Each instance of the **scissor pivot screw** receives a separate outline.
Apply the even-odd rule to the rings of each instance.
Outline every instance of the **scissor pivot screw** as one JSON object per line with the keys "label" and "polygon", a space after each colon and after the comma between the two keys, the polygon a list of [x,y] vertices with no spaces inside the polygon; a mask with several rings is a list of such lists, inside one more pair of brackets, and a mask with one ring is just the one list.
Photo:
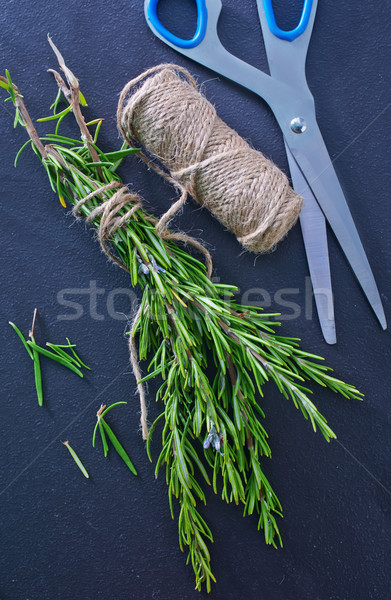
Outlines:
{"label": "scissor pivot screw", "polygon": [[302,117],[296,117],[291,120],[290,124],[291,130],[295,133],[299,134],[304,133],[307,128],[307,125],[305,121]]}

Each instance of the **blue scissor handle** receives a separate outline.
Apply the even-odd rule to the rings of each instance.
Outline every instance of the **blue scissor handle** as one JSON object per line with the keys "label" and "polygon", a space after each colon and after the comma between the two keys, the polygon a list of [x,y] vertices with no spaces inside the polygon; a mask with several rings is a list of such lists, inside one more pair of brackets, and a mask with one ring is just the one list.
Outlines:
{"label": "blue scissor handle", "polygon": [[173,34],[161,24],[157,15],[157,7],[159,0],[149,0],[147,7],[147,16],[155,30],[165,39],[178,47],[187,49],[195,47],[201,43],[206,33],[207,21],[208,15],[205,0],[196,0],[197,10],[197,22],[196,31],[192,39],[188,40],[184,40]]}
{"label": "blue scissor handle", "polygon": [[280,29],[276,22],[272,5],[272,0],[263,0],[264,10],[268,26],[272,34],[281,39],[292,42],[304,32],[307,27],[310,17],[312,8],[313,0],[304,0],[303,8],[300,20],[296,28],[288,31]]}

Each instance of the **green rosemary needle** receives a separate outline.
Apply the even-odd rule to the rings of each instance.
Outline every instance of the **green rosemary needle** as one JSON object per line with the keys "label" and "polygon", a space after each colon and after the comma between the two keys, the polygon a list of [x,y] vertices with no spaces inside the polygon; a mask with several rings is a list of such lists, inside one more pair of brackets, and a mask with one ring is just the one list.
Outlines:
{"label": "green rosemary needle", "polygon": [[[43,406],[43,397],[42,378],[39,354],[33,346],[32,350],[34,365],[34,369],[35,383],[37,394],[38,402],[39,406]],[[31,340],[35,345],[35,340],[33,335],[31,335]]]}
{"label": "green rosemary needle", "polygon": [[62,442],[67,448],[75,462],[83,474],[86,478],[89,478],[89,475],[86,469],[77,454],[74,449],[70,446],[68,441],[64,441],[66,442]]}
{"label": "green rosemary needle", "polygon": [[33,355],[32,351],[20,330],[13,322],[9,321],[9,325],[11,325],[11,326],[17,334],[21,340],[23,344],[31,359],[33,360]]}

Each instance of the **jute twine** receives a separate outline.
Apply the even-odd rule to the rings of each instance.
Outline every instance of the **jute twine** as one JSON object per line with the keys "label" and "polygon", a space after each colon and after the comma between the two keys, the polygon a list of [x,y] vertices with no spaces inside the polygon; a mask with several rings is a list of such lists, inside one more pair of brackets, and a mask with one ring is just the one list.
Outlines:
{"label": "jute twine", "polygon": [[[284,173],[260,152],[253,149],[233,130],[218,117],[212,104],[201,95],[194,80],[186,70],[176,65],[163,64],[146,71],[125,86],[120,97],[117,114],[118,127],[124,138],[131,144],[140,143],[154,160],[141,153],[141,157],[152,168],[175,185],[181,192],[181,196],[160,219],[158,230],[163,231],[171,219],[183,206],[189,193],[200,204],[206,206],[221,223],[233,232],[245,249],[256,252],[267,252],[273,249],[295,223],[301,210],[302,198],[293,191]],[[156,158],[166,171],[162,169],[155,163]]]}

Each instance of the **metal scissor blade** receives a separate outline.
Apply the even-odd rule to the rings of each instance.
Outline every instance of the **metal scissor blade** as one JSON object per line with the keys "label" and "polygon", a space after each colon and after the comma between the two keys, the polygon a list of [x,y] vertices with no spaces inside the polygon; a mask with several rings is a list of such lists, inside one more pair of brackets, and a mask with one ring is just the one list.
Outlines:
{"label": "metal scissor blade", "polygon": [[300,217],[300,221],[314,295],[319,320],[324,339],[329,344],[336,344],[336,335],[333,298],[331,280],[326,225],[326,220],[309,187],[286,143],[285,144],[286,151],[293,185],[296,192],[303,196],[303,205]]}
{"label": "metal scissor blade", "polygon": [[387,328],[386,320],[378,289],[364,249],[336,174],[317,124],[313,117],[308,124],[308,131],[300,135],[291,133],[290,138],[287,142],[293,155],[335,235],[350,264],[352,269],[383,329]]}
{"label": "metal scissor blade", "polygon": [[[313,1],[310,18],[306,31],[292,42],[281,41],[270,31],[265,12],[265,0],[257,0],[258,11],[271,75],[279,80],[289,84],[299,93],[294,101],[294,93],[288,96],[290,105],[281,106],[281,98],[272,98],[270,105],[279,123],[286,141],[315,196],[336,236],[349,262],[383,329],[387,327],[384,312],[377,287],[369,264],[322,137],[316,122],[313,100],[307,85],[304,70],[305,60],[317,6],[317,0]],[[299,136],[290,129],[292,117],[305,117],[309,129]]]}

